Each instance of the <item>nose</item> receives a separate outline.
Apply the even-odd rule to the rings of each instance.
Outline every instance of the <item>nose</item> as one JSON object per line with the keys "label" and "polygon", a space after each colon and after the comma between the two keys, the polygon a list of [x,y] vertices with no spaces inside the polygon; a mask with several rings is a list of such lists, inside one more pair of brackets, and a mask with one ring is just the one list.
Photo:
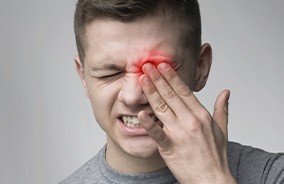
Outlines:
{"label": "nose", "polygon": [[129,107],[133,108],[134,107],[138,107],[139,105],[143,105],[148,104],[148,102],[139,83],[139,76],[133,74],[130,76],[126,76],[120,91],[118,95],[118,99],[123,103]]}

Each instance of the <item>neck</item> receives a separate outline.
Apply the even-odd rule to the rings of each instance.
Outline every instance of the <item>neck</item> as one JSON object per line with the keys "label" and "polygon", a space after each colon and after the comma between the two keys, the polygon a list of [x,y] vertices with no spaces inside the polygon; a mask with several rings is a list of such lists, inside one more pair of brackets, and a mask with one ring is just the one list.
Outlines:
{"label": "neck", "polygon": [[166,168],[166,165],[164,161],[157,150],[155,153],[148,157],[137,157],[129,154],[124,151],[115,143],[108,138],[107,144],[106,155],[106,160],[109,165],[114,169],[121,172],[129,174],[135,174],[148,173],[160,170]]}

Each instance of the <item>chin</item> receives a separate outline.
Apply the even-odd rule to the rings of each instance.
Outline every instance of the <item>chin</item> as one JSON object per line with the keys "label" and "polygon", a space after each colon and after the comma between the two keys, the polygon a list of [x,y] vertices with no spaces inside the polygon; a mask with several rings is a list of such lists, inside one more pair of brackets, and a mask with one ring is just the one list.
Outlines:
{"label": "chin", "polygon": [[158,148],[157,144],[152,139],[148,137],[147,140],[138,140],[134,141],[134,140],[124,142],[121,148],[129,155],[133,157],[144,159],[158,156],[159,155]]}

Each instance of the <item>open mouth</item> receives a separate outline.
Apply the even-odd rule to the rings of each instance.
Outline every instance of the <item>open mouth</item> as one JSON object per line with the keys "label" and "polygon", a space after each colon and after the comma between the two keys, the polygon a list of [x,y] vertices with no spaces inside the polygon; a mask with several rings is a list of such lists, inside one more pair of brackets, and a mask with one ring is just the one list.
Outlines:
{"label": "open mouth", "polygon": [[[124,115],[120,117],[120,119],[123,123],[125,125],[128,127],[133,128],[137,128],[142,127],[142,125],[139,120],[137,116],[130,116]],[[157,117],[154,114],[150,117],[156,122],[160,122]]]}

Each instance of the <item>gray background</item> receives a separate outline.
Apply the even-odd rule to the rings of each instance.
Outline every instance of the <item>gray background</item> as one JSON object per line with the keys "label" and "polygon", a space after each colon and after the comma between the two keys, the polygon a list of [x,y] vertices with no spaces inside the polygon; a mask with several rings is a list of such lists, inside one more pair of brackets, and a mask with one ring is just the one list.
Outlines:
{"label": "gray background", "polygon": [[[93,156],[104,143],[105,139],[104,135],[95,122],[90,105],[75,71],[73,58],[76,54],[72,25],[75,0],[68,1],[56,0],[45,1],[35,0],[19,1],[1,0],[0,9],[0,103],[0,183],[11,184],[44,184],[55,183],[64,178]],[[237,1],[217,0],[200,0],[203,23],[203,41],[212,43],[214,53],[213,65],[207,87],[198,95],[206,107],[212,112],[215,98],[223,88],[231,88],[229,133],[230,139],[272,151],[284,151],[283,119],[284,89],[283,85],[284,73],[283,51],[284,35],[284,1],[278,0],[269,1],[263,0]]]}

